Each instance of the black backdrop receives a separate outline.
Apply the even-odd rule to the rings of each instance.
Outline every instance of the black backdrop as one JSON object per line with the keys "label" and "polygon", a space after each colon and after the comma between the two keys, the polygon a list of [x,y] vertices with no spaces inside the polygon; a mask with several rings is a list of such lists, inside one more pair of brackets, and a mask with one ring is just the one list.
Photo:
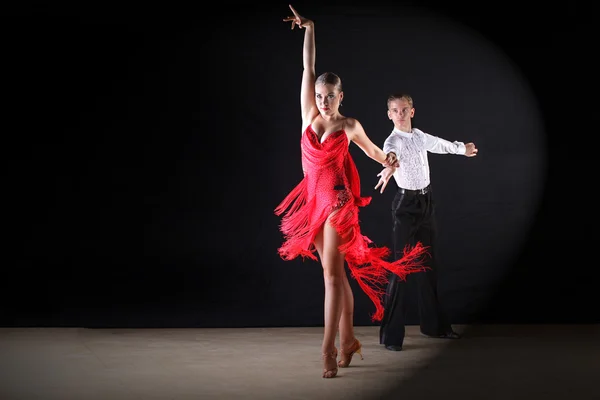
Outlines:
{"label": "black backdrop", "polygon": [[[312,261],[281,261],[275,253],[281,239],[273,209],[301,177],[299,150],[300,123],[299,96],[303,31],[292,30],[280,20],[289,14],[285,1],[266,5],[215,5],[215,10],[170,5],[61,5],[11,6],[5,28],[4,69],[4,182],[2,326],[179,327],[310,326],[322,324],[323,285],[320,267]],[[594,102],[584,99],[592,77],[592,9],[572,1],[557,8],[523,10],[515,3],[465,4],[348,2],[294,3],[299,12],[316,21],[317,73],[331,69],[342,77],[345,93],[343,112],[360,120],[373,141],[381,145],[392,127],[386,116],[385,99],[391,91],[408,91],[415,97],[416,127],[450,140],[475,141],[481,152],[475,159],[445,155],[431,155],[432,180],[438,205],[442,264],[440,291],[453,323],[592,323],[600,320],[595,303],[598,273],[592,261],[594,217],[592,168],[594,132],[588,128]],[[362,230],[378,244],[390,245],[389,207],[396,184],[392,183],[383,195],[372,192],[380,168],[354,145],[350,149],[361,173],[363,193],[374,196],[371,205],[361,210]],[[373,308],[366,297],[356,289],[356,324],[368,326]]]}

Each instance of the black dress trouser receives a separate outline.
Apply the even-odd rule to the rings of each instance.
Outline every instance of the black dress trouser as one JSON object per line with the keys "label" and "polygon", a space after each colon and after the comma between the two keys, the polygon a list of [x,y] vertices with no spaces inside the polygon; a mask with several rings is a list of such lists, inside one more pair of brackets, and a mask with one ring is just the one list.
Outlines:
{"label": "black dress trouser", "polygon": [[416,284],[418,293],[418,306],[421,332],[427,335],[438,336],[451,331],[451,326],[439,302],[437,291],[437,273],[435,251],[435,241],[436,229],[434,204],[431,190],[424,194],[404,193],[399,189],[392,203],[393,235],[393,251],[395,260],[402,257],[405,246],[413,246],[418,242],[427,247],[428,254],[425,265],[428,269],[423,272],[417,272],[408,275],[406,281],[402,281],[397,275],[391,274],[384,301],[384,314],[380,328],[380,344],[402,346],[405,335],[406,289],[406,284]]}

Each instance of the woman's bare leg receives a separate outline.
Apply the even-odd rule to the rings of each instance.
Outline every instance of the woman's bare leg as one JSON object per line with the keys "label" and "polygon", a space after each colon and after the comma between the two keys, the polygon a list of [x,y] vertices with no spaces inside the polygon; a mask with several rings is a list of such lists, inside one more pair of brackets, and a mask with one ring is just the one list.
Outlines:
{"label": "woman's bare leg", "polygon": [[323,269],[325,289],[324,316],[324,334],[322,346],[322,351],[324,354],[332,352],[335,346],[335,341],[344,303],[347,279],[344,267],[344,255],[339,251],[339,247],[342,243],[342,239],[335,229],[326,221],[322,230],[315,239],[315,245],[320,257]]}
{"label": "woman's bare leg", "polygon": [[343,278],[343,283],[344,291],[343,289],[342,310],[339,324],[340,342],[341,348],[348,348],[353,344],[355,339],[353,326],[354,304],[354,300],[353,293],[346,273],[344,269]]}

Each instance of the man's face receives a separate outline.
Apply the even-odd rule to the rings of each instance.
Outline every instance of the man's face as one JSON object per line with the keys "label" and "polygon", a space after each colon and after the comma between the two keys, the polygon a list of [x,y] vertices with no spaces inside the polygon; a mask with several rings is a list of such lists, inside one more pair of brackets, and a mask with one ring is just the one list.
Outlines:
{"label": "man's face", "polygon": [[388,115],[389,119],[393,121],[395,126],[403,126],[405,127],[410,125],[411,118],[414,116],[415,109],[410,106],[409,102],[405,99],[396,99],[389,102],[388,111]]}

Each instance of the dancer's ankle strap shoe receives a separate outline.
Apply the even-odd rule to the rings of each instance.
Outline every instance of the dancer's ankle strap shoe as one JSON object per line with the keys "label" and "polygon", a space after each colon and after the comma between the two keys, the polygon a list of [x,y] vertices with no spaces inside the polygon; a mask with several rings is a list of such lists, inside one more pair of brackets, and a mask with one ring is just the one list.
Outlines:
{"label": "dancer's ankle strap shoe", "polygon": [[340,362],[339,360],[338,365],[341,368],[345,368],[349,366],[353,356],[356,353],[360,354],[361,360],[364,359],[362,353],[362,346],[358,339],[356,339],[351,346],[347,348],[341,348]]}
{"label": "dancer's ankle strap shoe", "polygon": [[323,373],[322,378],[332,378],[336,376],[338,371],[337,362],[336,364],[337,358],[337,350],[335,347],[334,350],[328,353],[323,353],[322,356],[324,364]]}

